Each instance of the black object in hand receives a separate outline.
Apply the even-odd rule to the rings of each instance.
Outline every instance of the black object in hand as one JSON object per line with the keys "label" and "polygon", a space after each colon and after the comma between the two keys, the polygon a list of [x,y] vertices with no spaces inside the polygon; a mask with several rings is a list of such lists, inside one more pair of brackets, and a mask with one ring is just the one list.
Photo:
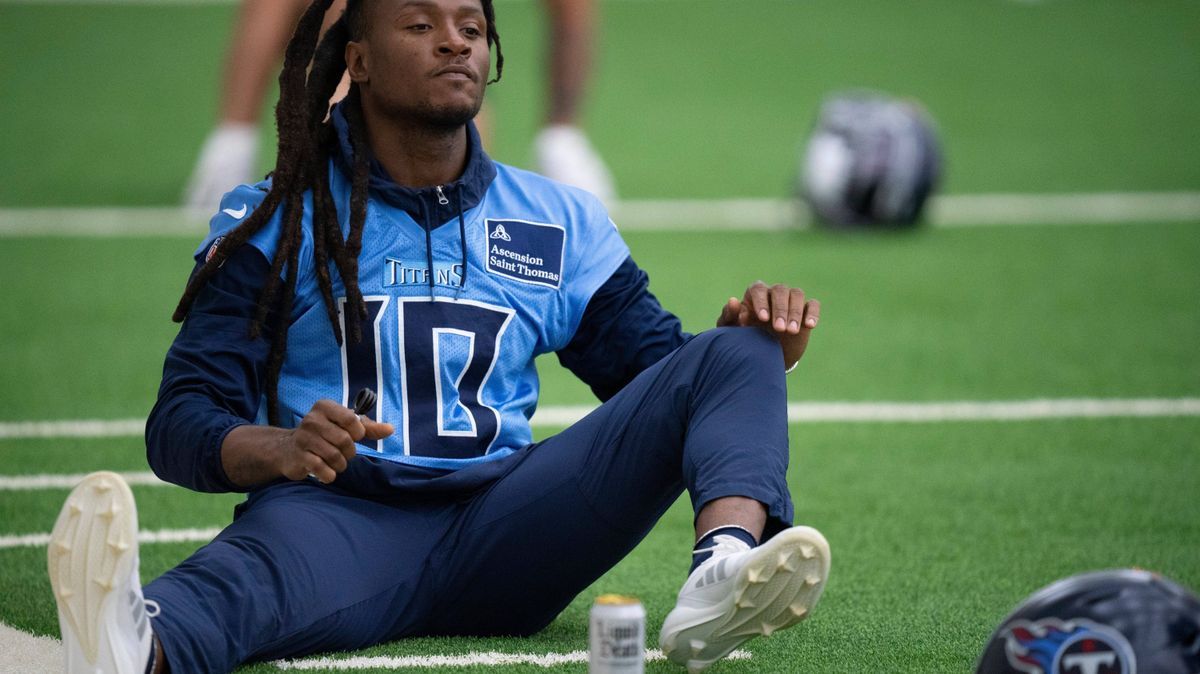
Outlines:
{"label": "black object in hand", "polygon": [[368,388],[363,388],[356,394],[353,404],[353,408],[356,414],[363,415],[374,408],[377,400],[377,396],[375,392]]}

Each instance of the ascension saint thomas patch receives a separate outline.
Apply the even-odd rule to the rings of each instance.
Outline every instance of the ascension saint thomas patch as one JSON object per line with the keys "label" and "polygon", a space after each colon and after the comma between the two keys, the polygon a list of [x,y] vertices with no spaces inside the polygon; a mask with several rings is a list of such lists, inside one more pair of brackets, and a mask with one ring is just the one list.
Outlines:
{"label": "ascension saint thomas patch", "polygon": [[557,225],[507,219],[486,219],[487,244],[486,267],[488,272],[523,282],[551,287],[557,289],[561,284],[566,234],[564,227]]}

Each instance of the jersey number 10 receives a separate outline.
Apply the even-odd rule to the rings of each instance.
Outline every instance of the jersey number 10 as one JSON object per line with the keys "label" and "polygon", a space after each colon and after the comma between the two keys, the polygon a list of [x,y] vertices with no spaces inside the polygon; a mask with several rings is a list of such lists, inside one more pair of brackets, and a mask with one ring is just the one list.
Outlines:
{"label": "jersey number 10", "polygon": [[[502,338],[514,312],[510,309],[464,300],[367,296],[367,313],[362,326],[362,340],[355,344],[343,341],[343,404],[351,405],[350,397],[363,387],[378,392],[375,408],[366,413],[370,418],[395,424],[406,455],[439,458],[463,459],[481,456],[488,451],[498,434],[500,419],[498,411],[481,401],[481,394],[496,364]],[[395,355],[382,352],[381,328],[384,321],[395,322],[397,339]],[[385,392],[396,390],[387,383],[399,380],[400,399],[392,405],[385,405]],[[398,409],[401,419],[381,419],[382,410]],[[344,298],[340,301],[344,335],[345,331]],[[375,449],[382,450],[382,441]]]}

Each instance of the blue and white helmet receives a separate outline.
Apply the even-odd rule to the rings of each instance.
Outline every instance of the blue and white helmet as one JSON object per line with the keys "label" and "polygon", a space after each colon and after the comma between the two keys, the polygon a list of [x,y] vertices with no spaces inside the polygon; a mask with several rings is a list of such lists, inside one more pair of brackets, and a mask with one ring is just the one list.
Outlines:
{"label": "blue and white helmet", "polygon": [[1116,570],[1080,574],[1057,582],[1038,591],[1021,603],[992,634],[977,665],[977,674],[1192,674],[1200,671],[1200,599],[1181,586],[1156,574],[1139,570]]}
{"label": "blue and white helmet", "polygon": [[934,129],[927,115],[919,105],[870,92],[851,92],[832,95],[822,104],[818,120],[808,140],[799,169],[798,193],[809,204],[817,221],[836,226],[902,226],[917,223],[926,200],[940,180],[942,158]]}

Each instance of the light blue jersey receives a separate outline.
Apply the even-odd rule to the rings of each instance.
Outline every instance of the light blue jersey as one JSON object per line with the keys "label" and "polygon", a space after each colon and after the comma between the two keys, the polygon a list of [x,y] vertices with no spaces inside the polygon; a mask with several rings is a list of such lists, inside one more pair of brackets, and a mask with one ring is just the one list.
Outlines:
{"label": "light blue jersey", "polygon": [[[280,418],[284,426],[295,426],[318,399],[328,398],[350,406],[359,388],[376,390],[379,400],[367,416],[396,426],[392,437],[359,446],[360,454],[420,466],[452,469],[505,456],[532,441],[529,419],[535,410],[540,386],[533,358],[569,344],[591,297],[630,253],[602,205],[593,196],[521,170],[495,163],[496,174],[477,204],[462,212],[462,236],[457,216],[433,228],[428,257],[425,230],[409,213],[371,189],[359,258],[359,286],[368,306],[360,343],[338,346],[316,281],[311,230],[311,194],[306,199],[296,296],[291,309],[288,347],[279,382]],[[198,254],[245,218],[266,196],[261,186],[242,186],[227,194]],[[344,235],[348,232],[349,181],[331,166],[331,187]],[[274,256],[283,208],[250,242],[270,259]],[[335,297],[344,308],[345,287],[330,262]],[[437,191],[438,201],[445,205],[454,194],[447,185],[447,195]],[[266,423],[265,397],[259,409],[258,423]]]}

